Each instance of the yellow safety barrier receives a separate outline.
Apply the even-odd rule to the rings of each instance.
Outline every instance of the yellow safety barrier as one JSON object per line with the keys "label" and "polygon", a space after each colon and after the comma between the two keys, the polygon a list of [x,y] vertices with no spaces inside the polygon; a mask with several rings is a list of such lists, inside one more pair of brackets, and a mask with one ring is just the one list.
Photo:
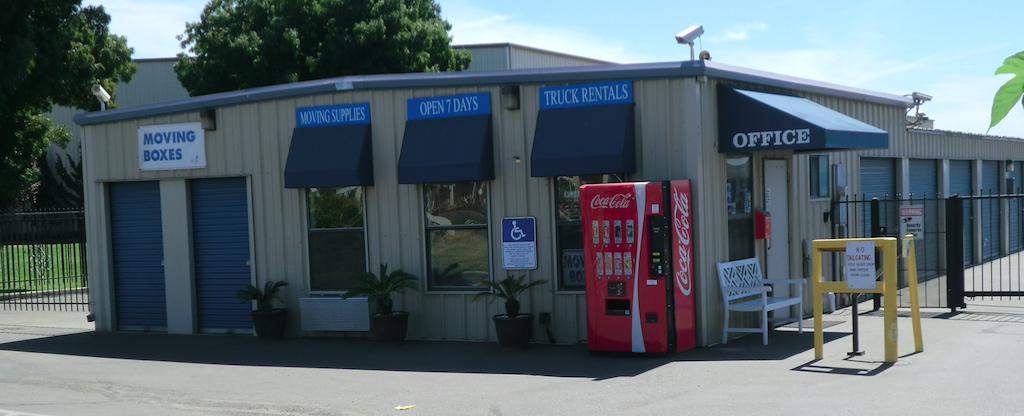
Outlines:
{"label": "yellow safety barrier", "polygon": [[[897,239],[892,237],[881,238],[827,239],[813,240],[812,245],[812,271],[815,359],[823,359],[822,307],[821,293],[883,293],[884,345],[884,363],[895,363],[898,357],[897,350],[898,331],[897,326],[897,246]],[[848,242],[869,242],[874,242],[876,248],[880,247],[882,252],[883,266],[882,282],[875,282],[875,288],[864,289],[850,288],[847,282],[822,282],[822,253],[826,251],[846,251]],[[904,239],[904,256],[906,260],[916,352],[923,352],[917,281],[916,259],[912,235],[906,235]]]}

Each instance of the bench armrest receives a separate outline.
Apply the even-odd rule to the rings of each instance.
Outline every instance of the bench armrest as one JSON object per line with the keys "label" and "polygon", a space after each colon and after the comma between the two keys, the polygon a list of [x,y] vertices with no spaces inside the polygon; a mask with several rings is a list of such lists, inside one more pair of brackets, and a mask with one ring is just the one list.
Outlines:
{"label": "bench armrest", "polygon": [[806,283],[806,279],[800,278],[794,279],[762,279],[762,282],[768,284],[802,284]]}
{"label": "bench armrest", "polygon": [[722,286],[722,290],[725,292],[748,292],[752,294],[769,292],[773,289],[767,286],[753,287],[746,287],[726,286]]}

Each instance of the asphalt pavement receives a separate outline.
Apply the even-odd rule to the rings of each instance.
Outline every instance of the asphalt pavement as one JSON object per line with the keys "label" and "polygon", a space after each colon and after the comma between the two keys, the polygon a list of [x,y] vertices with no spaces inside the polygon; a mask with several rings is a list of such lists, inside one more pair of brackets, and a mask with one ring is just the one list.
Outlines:
{"label": "asphalt pavement", "polygon": [[923,309],[924,352],[915,353],[908,310],[899,310],[899,360],[894,366],[882,363],[882,312],[861,314],[859,321],[862,356],[848,357],[852,315],[847,308],[826,316],[824,360],[814,360],[812,327],[806,325],[804,335],[786,327],[771,332],[768,346],[763,346],[757,333],[719,345],[668,356],[590,355],[585,346],[534,344],[525,351],[502,350],[496,343],[411,340],[400,346],[383,346],[370,339],[307,338],[267,341],[243,335],[173,335],[150,333],[96,333],[83,313],[0,310],[0,416],[131,415],[641,415],[680,414],[839,415],[1024,414],[1024,300],[969,302],[968,309],[954,315],[943,309]]}

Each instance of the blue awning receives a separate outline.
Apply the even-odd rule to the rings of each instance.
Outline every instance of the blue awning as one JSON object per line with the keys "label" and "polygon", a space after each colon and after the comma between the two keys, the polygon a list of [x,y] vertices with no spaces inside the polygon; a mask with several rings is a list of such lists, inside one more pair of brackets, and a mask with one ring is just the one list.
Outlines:
{"label": "blue awning", "polygon": [[407,120],[398,168],[399,183],[405,184],[474,181],[495,179],[494,169],[491,118],[491,114],[478,114],[466,116],[433,118]]}
{"label": "blue awning", "polygon": [[634,103],[545,109],[539,112],[531,159],[531,177],[541,177],[636,172],[635,151]]}
{"label": "blue awning", "polygon": [[284,174],[285,188],[306,188],[348,186],[369,186],[373,184],[371,133],[370,124],[351,124],[316,127],[294,128]]}
{"label": "blue awning", "polygon": [[783,150],[793,150],[799,152],[862,149],[888,149],[888,132],[801,97],[735,89],[724,85],[718,86],[719,134],[719,153]]}

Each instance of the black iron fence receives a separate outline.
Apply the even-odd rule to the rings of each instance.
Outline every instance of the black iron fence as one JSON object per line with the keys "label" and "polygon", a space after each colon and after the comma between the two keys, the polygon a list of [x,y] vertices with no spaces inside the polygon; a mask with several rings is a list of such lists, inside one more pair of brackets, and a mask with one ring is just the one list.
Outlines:
{"label": "black iron fence", "polygon": [[[945,307],[947,299],[946,282],[945,244],[947,237],[944,221],[946,214],[946,200],[938,194],[909,194],[905,196],[898,194],[876,197],[861,195],[849,200],[835,201],[832,208],[833,238],[897,237],[905,231],[900,224],[920,227],[919,237],[914,241],[920,304],[925,307]],[[906,269],[902,259],[898,268],[899,306],[910,305]],[[845,278],[841,259],[838,255],[833,262],[833,271],[840,281]],[[912,212],[916,218],[914,223],[906,222]],[[840,307],[850,303],[852,299],[838,302]],[[878,257],[878,267],[881,267],[881,257]]]}
{"label": "black iron fence", "polygon": [[61,211],[35,211],[0,214],[0,310],[43,310],[88,311],[89,307],[85,235],[84,212],[80,210],[65,210]]}
{"label": "black iron fence", "polygon": [[[1024,265],[1020,256],[1024,246],[1024,193],[1002,194],[984,191],[983,195],[944,198],[938,194],[884,195],[872,198],[865,196],[850,200],[832,202],[833,238],[898,237],[904,232],[899,223],[917,221],[922,231],[915,242],[920,306],[956,309],[966,307],[966,298],[1024,297]],[[905,261],[901,259],[898,269],[899,306],[909,306],[909,295]],[[841,259],[833,260],[835,276],[843,280]],[[920,219],[912,218],[912,213],[921,215]]]}

